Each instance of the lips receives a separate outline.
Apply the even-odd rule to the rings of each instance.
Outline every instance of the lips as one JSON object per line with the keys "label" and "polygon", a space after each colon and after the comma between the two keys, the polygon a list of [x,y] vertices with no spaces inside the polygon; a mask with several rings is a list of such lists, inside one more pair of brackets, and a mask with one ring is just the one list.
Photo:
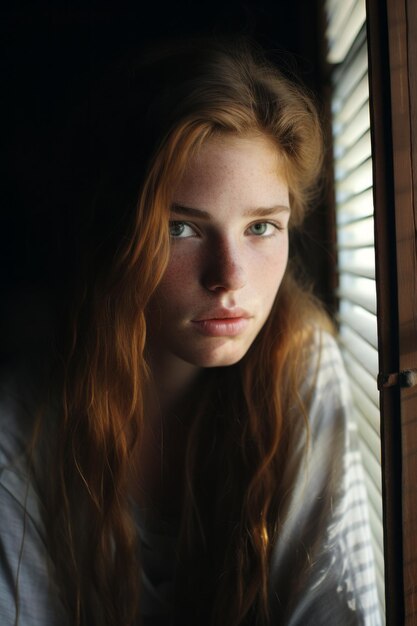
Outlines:
{"label": "lips", "polygon": [[192,320],[192,323],[200,334],[211,337],[234,337],[238,336],[244,332],[249,324],[251,316],[246,310],[234,308],[236,309],[217,309],[206,314],[196,320]]}
{"label": "lips", "polygon": [[207,313],[203,314],[192,322],[201,322],[209,320],[227,320],[243,318],[244,319],[249,319],[251,316],[246,310],[239,308],[228,309],[224,308],[220,308],[211,311]]}

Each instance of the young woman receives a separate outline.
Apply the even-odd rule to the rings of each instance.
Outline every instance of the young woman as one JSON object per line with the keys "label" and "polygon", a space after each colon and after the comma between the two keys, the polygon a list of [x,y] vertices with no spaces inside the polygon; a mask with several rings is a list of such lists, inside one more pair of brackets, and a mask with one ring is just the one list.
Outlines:
{"label": "young woman", "polygon": [[51,273],[58,320],[45,369],[4,384],[0,454],[0,610],[1,624],[111,626],[187,624],[198,626],[380,624],[360,467],[349,416],[349,397],[341,359],[325,317],[311,295],[298,286],[288,262],[289,231],[300,224],[312,197],[321,165],[321,132],[317,114],[310,98],[246,45],[200,41],[169,47],[125,69],[92,95],[81,119],[83,148],[76,143],[57,210],[68,209],[60,269]]}

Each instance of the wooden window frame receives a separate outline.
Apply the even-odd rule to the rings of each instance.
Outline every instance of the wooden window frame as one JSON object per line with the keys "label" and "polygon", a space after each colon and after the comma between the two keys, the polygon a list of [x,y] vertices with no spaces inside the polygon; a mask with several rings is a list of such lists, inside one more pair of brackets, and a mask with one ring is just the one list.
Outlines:
{"label": "wooden window frame", "polygon": [[410,626],[417,624],[417,386],[406,387],[407,377],[397,374],[417,368],[417,297],[416,242],[417,208],[416,204],[417,168],[417,2],[413,0],[367,0],[367,19],[372,139],[373,146],[376,253],[381,405],[381,432],[384,509],[386,590],[386,619],[389,626],[403,624]]}

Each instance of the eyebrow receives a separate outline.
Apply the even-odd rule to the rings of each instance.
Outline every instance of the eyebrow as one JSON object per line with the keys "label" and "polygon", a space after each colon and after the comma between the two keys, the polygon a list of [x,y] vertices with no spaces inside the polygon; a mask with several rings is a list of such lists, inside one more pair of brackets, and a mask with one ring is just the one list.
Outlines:
{"label": "eyebrow", "polygon": [[[243,216],[246,217],[261,217],[260,218],[285,212],[290,213],[290,207],[278,205],[273,207],[267,208],[260,207],[258,208],[250,209],[244,212]],[[209,212],[204,210],[190,207],[174,203],[171,208],[171,212],[182,215],[209,220],[212,217]]]}

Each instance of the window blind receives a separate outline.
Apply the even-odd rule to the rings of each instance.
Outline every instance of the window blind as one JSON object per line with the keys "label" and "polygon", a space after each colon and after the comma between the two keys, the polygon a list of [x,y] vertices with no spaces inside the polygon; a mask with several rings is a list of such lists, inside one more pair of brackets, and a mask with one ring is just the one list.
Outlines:
{"label": "window blind", "polygon": [[365,0],[325,0],[327,23],[328,61],[331,65],[332,87],[332,122],[335,180],[338,275],[338,296],[339,302],[337,319],[341,349],[350,382],[354,404],[354,416],[357,424],[369,505],[369,511],[381,612],[384,616],[384,575],[380,438],[379,393],[377,387],[378,360],[372,179],[372,166],[370,129]]}

